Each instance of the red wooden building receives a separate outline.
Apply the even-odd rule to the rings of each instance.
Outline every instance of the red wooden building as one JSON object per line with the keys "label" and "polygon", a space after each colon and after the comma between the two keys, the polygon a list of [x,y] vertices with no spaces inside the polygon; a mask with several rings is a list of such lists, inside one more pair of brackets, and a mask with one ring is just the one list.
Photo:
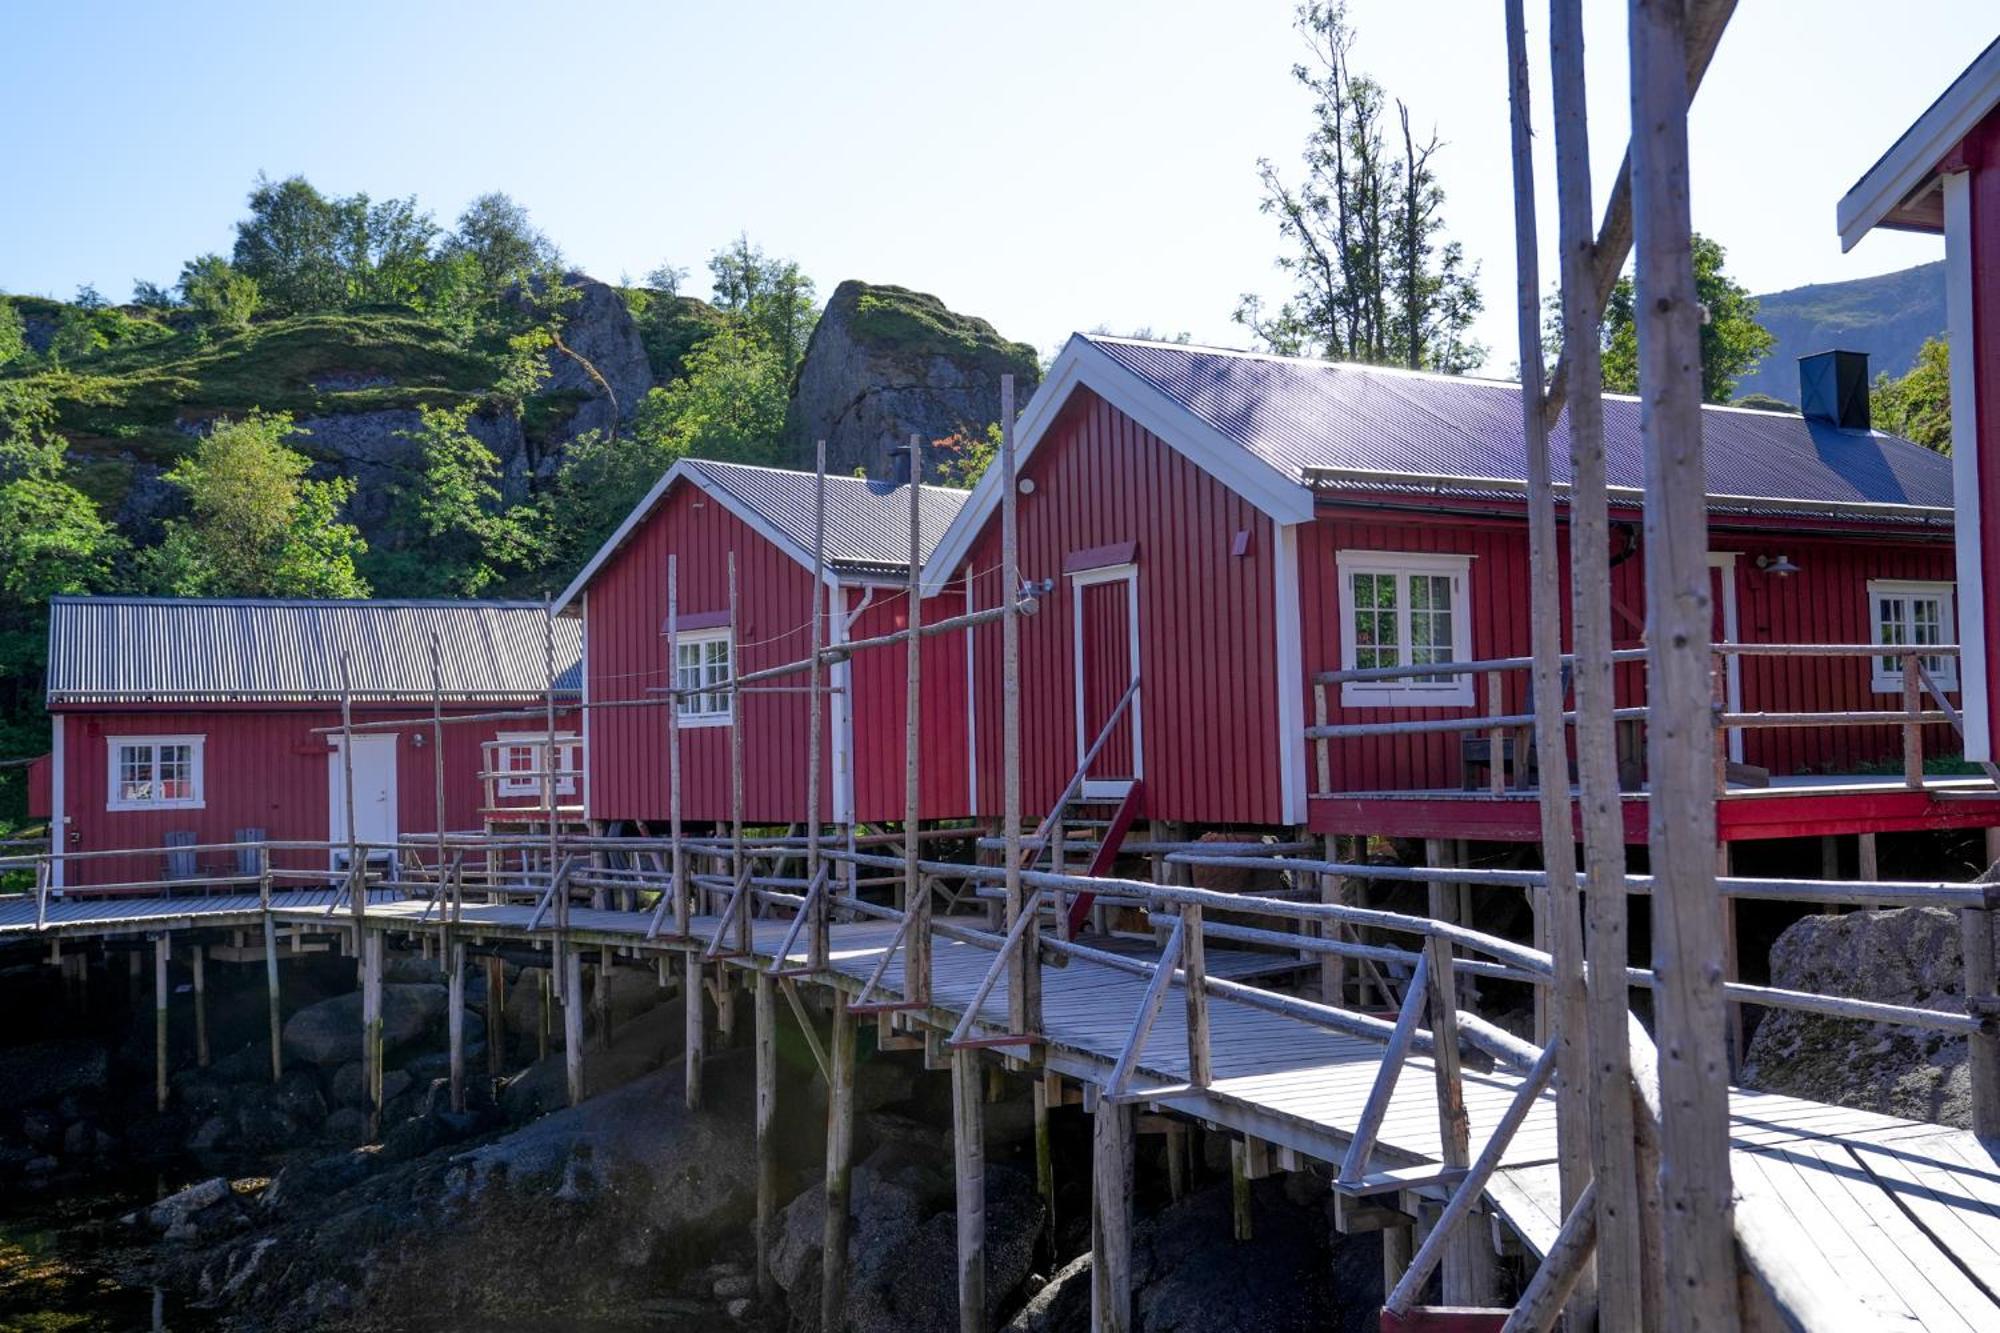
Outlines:
{"label": "red wooden building", "polygon": [[1992,652],[1988,633],[2000,622],[2000,40],[1995,40],[1913,123],[1838,203],[1837,222],[1843,249],[1851,249],[1875,227],[1944,235],[1947,335],[1951,353],[1950,386],[1953,459],[1958,520],[1956,562],[1960,599],[1959,632],[1963,647],[1967,758],[1990,761],[2000,755],[2000,722],[1993,705],[2000,696],[2000,655]]}
{"label": "red wooden building", "polygon": [[[663,476],[561,595],[557,610],[584,627],[589,819],[607,829],[664,826],[670,817],[667,709],[651,706],[677,678],[685,688],[807,658],[811,640],[815,479],[811,473],[684,459]],[[905,651],[893,645],[860,653],[830,668],[822,738],[824,819],[840,825],[901,819],[905,809]],[[907,625],[910,488],[851,477],[828,477],[826,483],[824,643],[835,645],[886,634]],[[797,823],[805,812],[809,729],[808,696],[796,691],[746,693],[741,700],[746,821],[761,824]],[[921,803],[925,820],[964,817],[972,807],[966,758],[967,674],[963,633],[946,633],[923,640]],[[683,819],[711,825],[731,818],[730,729],[737,721],[726,692],[684,704],[681,717]],[[931,550],[967,497],[963,491],[925,485],[919,492],[922,551]],[[962,582],[923,599],[922,617],[933,623],[963,612],[968,594]],[[676,562],[678,664],[667,661],[668,558]],[[731,624],[727,570],[733,552],[737,573],[739,623]],[[774,685],[804,686],[804,672]]]}
{"label": "red wooden building", "polygon": [[[1526,656],[1530,651],[1524,456],[1518,386],[1507,383],[1080,335],[1072,339],[1023,413],[1018,434],[1021,578],[1054,586],[1023,632],[1025,806],[1046,812],[1102,733],[1085,789],[1109,799],[1140,783],[1139,814],[1198,825],[1529,841],[1540,837],[1532,790],[1491,794],[1481,757],[1462,732],[1329,741],[1324,776],[1306,736],[1317,676],[1328,671]],[[1809,396],[1807,416],[1711,407],[1706,414],[1718,639],[1770,643],[1955,642],[1950,462],[1835,413],[1831,392]],[[1897,791],[1898,730],[1751,731],[1730,738],[1733,757],[1774,774],[1770,787],[1731,789],[1723,835],[1742,838],[1995,822],[1990,809],[1950,806],[1934,791]],[[1725,674],[1731,711],[1877,710],[1901,707],[1900,666],[1854,658],[1745,658]],[[1515,671],[1495,700],[1470,676],[1340,683],[1327,688],[1330,725],[1527,712],[1528,674]],[[1615,522],[1614,595],[1622,648],[1641,645],[1643,472],[1636,400],[1614,397],[1605,404]],[[927,566],[926,585],[942,591],[971,579],[975,608],[998,604],[998,471],[989,471]],[[974,814],[996,813],[1000,763],[999,631],[973,631],[974,733],[967,754]],[[1837,792],[1786,785],[1880,766],[1887,775]],[[1806,367],[1830,386],[1866,372],[1845,355]],[[1643,664],[1623,667],[1620,704],[1643,703]],[[1632,775],[1633,836],[1644,839],[1643,774]],[[1552,445],[1558,483],[1567,477],[1567,441],[1560,429]],[[1128,713],[1105,725],[1133,677],[1140,682]],[[1954,664],[1943,655],[1930,664],[1950,690]]]}
{"label": "red wooden building", "polygon": [[[55,598],[51,605],[47,702],[53,725],[44,810],[57,851],[134,850],[130,857],[79,860],[57,869],[59,886],[100,884],[238,873],[234,856],[174,852],[173,847],[261,840],[342,841],[347,837],[341,738],[318,732],[340,724],[341,659],[348,661],[356,724],[429,718],[433,701],[431,643],[436,636],[447,713],[488,712],[545,701],[548,683],[545,609],[528,603]],[[389,843],[402,834],[436,831],[436,781],[430,727],[357,734],[354,741],[355,833],[360,842]],[[521,732],[498,757],[538,773],[543,726],[531,720],[445,725],[447,828],[476,831],[486,819],[483,746]],[[554,623],[558,692],[573,692],[581,637],[574,622]],[[503,808],[541,804],[540,780],[493,783]],[[578,757],[574,745],[560,745],[559,805],[573,798]],[[324,854],[291,853],[274,863],[311,869],[328,864]]]}

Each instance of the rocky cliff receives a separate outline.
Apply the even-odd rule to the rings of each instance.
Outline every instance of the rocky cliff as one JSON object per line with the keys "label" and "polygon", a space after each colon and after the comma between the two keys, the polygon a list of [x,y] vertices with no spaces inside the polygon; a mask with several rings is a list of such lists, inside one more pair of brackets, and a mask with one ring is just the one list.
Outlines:
{"label": "rocky cliff", "polygon": [[1011,371],[1016,377],[1018,401],[1024,401],[1040,380],[1034,348],[1002,338],[985,320],[955,313],[934,296],[898,287],[848,280],[836,288],[814,332],[799,371],[786,421],[787,450],[794,460],[810,460],[816,440],[827,441],[829,471],[849,472],[858,467],[875,474],[886,470],[888,451],[904,444],[912,432],[929,442],[957,434],[980,434],[999,417],[1000,376]]}

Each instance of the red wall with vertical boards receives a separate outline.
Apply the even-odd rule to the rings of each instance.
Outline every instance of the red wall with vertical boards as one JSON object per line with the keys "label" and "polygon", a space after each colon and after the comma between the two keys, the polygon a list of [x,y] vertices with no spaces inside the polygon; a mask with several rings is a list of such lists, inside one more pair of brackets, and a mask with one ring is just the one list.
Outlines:
{"label": "red wall with vertical boards", "polygon": [[[193,832],[199,844],[231,843],[239,829],[262,828],[269,840],[325,841],[329,837],[331,740],[314,729],[341,724],[335,708],[241,706],[163,711],[140,708],[65,711],[56,715],[63,730],[63,851],[147,849],[132,856],[72,862],[65,870],[67,887],[158,879],[165,871],[161,850],[169,833]],[[203,807],[134,811],[107,809],[111,737],[203,735]],[[435,832],[436,784],[428,711],[355,709],[355,724],[407,718],[413,725],[397,731],[397,802],[399,833]],[[501,730],[530,729],[529,723],[468,723],[445,725],[446,821],[451,832],[480,829],[482,744]],[[324,851],[275,854],[274,866],[320,870],[328,863]],[[202,854],[196,859],[204,872],[235,873],[228,854]],[[451,712],[498,711],[498,705],[446,709]]]}
{"label": "red wall with vertical boards", "polygon": [[[813,579],[806,567],[691,482],[678,482],[592,580],[585,605],[590,722],[590,817],[596,821],[670,819],[668,716],[663,706],[597,707],[608,702],[656,699],[672,675],[666,659],[667,557],[677,556],[679,608],[684,617],[728,611],[727,557],[736,552],[739,590],[738,670],[747,672],[800,660],[809,654]],[[900,820],[904,812],[905,651],[893,645],[859,653],[849,664],[855,803],[860,820]],[[745,818],[764,825],[797,822],[805,815],[810,728],[807,696],[802,693],[751,693],[742,698]],[[963,647],[956,634],[926,640],[922,661],[922,817],[939,819],[965,816]],[[682,818],[691,821],[719,821],[731,818],[729,727],[682,728]],[[903,627],[906,595],[901,586],[883,586],[853,622],[848,638],[867,637]],[[822,810],[834,817],[834,708],[830,697],[822,706]],[[963,594],[928,599],[924,617],[932,621],[958,612]],[[844,588],[843,602],[859,606],[863,592]],[[803,673],[769,684],[804,686]]]}
{"label": "red wall with vertical boards", "polygon": [[[1035,487],[1019,499],[1019,565],[1023,580],[1056,582],[1036,614],[1021,621],[1023,807],[1030,822],[1047,811],[1075,770],[1078,756],[1074,619],[1076,590],[1064,571],[1066,557],[1130,541],[1138,574],[1144,815],[1204,824],[1277,825],[1283,822],[1279,764],[1273,524],[1249,502],[1091,391],[1078,388],[1020,471]],[[989,817],[1003,810],[1002,631],[997,623],[972,631],[977,714],[974,745],[979,812]],[[1000,605],[1001,527],[997,508],[954,577],[973,571],[975,603],[982,608]]]}
{"label": "red wall with vertical boards", "polygon": [[[1532,652],[1527,530],[1521,519],[1329,506],[1300,540],[1305,680],[1341,666],[1337,552],[1345,549],[1470,554],[1471,656],[1481,659],[1527,656]],[[1953,552],[1947,535],[1929,541],[1872,534],[1816,535],[1794,528],[1755,533],[1719,527],[1711,532],[1711,550],[1737,553],[1734,574],[1741,642],[1867,644],[1873,632],[1867,585],[1871,579],[1954,580]],[[1743,711],[1850,711],[1901,708],[1900,696],[1873,694],[1867,658],[1745,657],[1740,668]],[[1329,743],[1332,788],[1346,792],[1458,788],[1462,784],[1461,733],[1347,738]],[[1847,771],[1900,758],[1899,728],[1746,729],[1743,760],[1781,774]],[[1612,571],[1614,648],[1642,648],[1645,602],[1643,550],[1635,546]],[[1329,721],[1339,725],[1474,716],[1486,711],[1483,682],[1472,708],[1342,707],[1339,685],[1328,685]],[[1644,664],[1630,663],[1616,669],[1619,706],[1643,704]],[[1528,712],[1529,674],[1523,670],[1502,675],[1502,712]],[[1569,648],[1570,555],[1566,529],[1559,536],[1565,651]],[[1758,555],[1788,555],[1801,572],[1782,578],[1756,568]],[[1956,738],[1943,726],[1925,729],[1927,753],[1957,749]]]}

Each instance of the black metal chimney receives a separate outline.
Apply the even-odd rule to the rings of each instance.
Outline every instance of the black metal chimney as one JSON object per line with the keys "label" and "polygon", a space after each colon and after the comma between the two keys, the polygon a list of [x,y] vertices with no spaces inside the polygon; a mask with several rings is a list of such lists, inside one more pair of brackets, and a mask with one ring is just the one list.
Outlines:
{"label": "black metal chimney", "polygon": [[1865,431],[1871,428],[1867,353],[1833,349],[1799,358],[1802,415],[1809,420],[1820,421],[1844,429]]}
{"label": "black metal chimney", "polygon": [[911,470],[911,454],[907,444],[888,447],[886,459],[886,481],[893,488],[899,488],[909,483]]}

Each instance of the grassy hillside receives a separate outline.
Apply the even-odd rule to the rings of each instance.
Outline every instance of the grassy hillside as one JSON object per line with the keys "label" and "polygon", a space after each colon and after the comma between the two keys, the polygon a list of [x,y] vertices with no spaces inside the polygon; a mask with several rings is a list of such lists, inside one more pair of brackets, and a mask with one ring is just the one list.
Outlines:
{"label": "grassy hillside", "polygon": [[1911,368],[1924,338],[1943,335],[1945,322],[1942,262],[1848,282],[1817,284],[1758,297],[1760,321],[1778,340],[1758,368],[1739,382],[1738,396],[1761,393],[1795,404],[1799,398],[1797,357],[1834,348],[1863,351],[1869,354],[1871,373],[1903,374]]}

